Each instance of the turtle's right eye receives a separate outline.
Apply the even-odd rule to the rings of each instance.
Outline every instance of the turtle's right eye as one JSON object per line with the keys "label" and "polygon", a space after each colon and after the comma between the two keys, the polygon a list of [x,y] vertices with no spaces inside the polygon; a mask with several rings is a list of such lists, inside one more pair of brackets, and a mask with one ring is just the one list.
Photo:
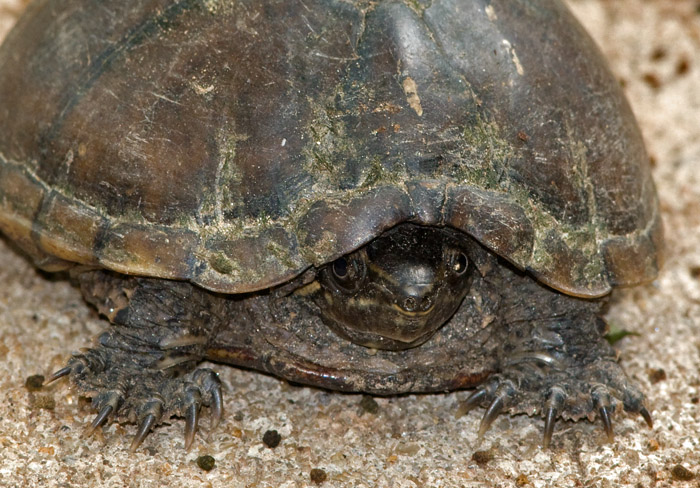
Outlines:
{"label": "turtle's right eye", "polygon": [[366,269],[365,264],[362,259],[355,255],[349,256],[342,256],[331,263],[328,268],[327,274],[334,287],[344,292],[354,292],[360,287],[364,280],[366,275]]}
{"label": "turtle's right eye", "polygon": [[348,264],[347,259],[343,256],[333,262],[332,266],[332,270],[334,275],[337,279],[341,279],[341,280],[346,278],[348,274]]}

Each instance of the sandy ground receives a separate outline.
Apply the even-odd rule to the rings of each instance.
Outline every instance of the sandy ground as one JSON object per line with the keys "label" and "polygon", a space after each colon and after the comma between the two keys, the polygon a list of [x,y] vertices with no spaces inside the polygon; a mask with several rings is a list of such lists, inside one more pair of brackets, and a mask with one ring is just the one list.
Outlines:
{"label": "sandy ground", "polygon": [[[128,453],[128,443],[136,427],[112,425],[87,440],[80,435],[95,413],[63,382],[34,393],[24,385],[30,375],[47,374],[61,366],[70,352],[88,346],[103,325],[69,284],[39,273],[0,240],[0,486],[35,487],[145,487],[166,485],[184,487],[298,487],[312,485],[311,469],[322,469],[327,479],[324,486],[387,487],[560,486],[700,486],[698,339],[700,288],[700,110],[700,3],[680,0],[570,0],[571,7],[603,49],[634,107],[652,156],[667,234],[666,264],[660,277],[652,284],[618,293],[607,319],[617,325],[640,333],[619,342],[621,362],[647,393],[656,425],[650,431],[638,417],[621,414],[615,418],[616,441],[608,445],[599,424],[559,422],[551,450],[539,448],[542,419],[501,416],[480,446],[475,443],[480,411],[455,420],[454,414],[467,393],[377,398],[375,409],[359,395],[343,395],[289,384],[257,373],[219,366],[225,387],[226,419],[215,433],[200,432],[190,453],[183,450],[182,422],[159,428],[136,453]],[[23,0],[0,0],[0,38],[21,12]],[[283,438],[277,449],[266,448],[261,439],[267,429],[277,429]],[[198,467],[197,458],[208,454],[217,462],[210,472]]]}

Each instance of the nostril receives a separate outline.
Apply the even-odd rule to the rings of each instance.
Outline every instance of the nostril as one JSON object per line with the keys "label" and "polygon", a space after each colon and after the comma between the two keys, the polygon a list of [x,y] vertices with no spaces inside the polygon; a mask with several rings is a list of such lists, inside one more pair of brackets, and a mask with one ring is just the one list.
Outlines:
{"label": "nostril", "polygon": [[412,312],[416,311],[417,307],[417,302],[416,298],[412,297],[408,297],[404,300],[402,308],[408,312]]}
{"label": "nostril", "polygon": [[404,299],[401,308],[405,311],[411,313],[420,311],[423,312],[429,311],[433,306],[433,302],[430,297],[415,297],[411,296]]}

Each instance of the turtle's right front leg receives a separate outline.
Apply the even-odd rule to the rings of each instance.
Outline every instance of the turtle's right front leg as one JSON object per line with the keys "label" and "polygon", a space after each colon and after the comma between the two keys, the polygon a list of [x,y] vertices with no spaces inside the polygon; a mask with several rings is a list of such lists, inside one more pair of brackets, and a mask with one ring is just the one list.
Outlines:
{"label": "turtle's right front leg", "polygon": [[203,358],[209,338],[213,337],[220,324],[217,303],[208,293],[187,283],[145,278],[129,277],[103,271],[84,271],[76,276],[86,300],[111,322],[112,327],[98,337],[97,346],[83,353],[73,355],[66,367],[53,374],[46,382],[50,382],[67,375],[83,394],[91,396],[93,405],[99,412],[88,430],[88,435],[112,417],[138,423],[139,427],[131,446],[134,451],[155,425],[172,416],[185,417],[185,448],[189,448],[193,442],[202,405],[212,408],[211,426],[215,427],[219,422],[222,412],[221,384],[216,373],[208,368],[195,368]]}

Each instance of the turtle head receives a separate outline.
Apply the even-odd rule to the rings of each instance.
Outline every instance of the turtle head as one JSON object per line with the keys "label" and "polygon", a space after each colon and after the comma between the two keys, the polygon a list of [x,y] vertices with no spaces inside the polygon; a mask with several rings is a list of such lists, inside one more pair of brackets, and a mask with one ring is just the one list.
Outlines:
{"label": "turtle head", "polygon": [[463,300],[470,286],[470,267],[465,238],[460,239],[457,231],[407,224],[401,224],[354,252],[339,258],[322,268],[319,275],[321,286],[316,296],[324,322],[340,335],[358,344],[379,349],[401,350],[417,346],[423,343],[453,315]]}

